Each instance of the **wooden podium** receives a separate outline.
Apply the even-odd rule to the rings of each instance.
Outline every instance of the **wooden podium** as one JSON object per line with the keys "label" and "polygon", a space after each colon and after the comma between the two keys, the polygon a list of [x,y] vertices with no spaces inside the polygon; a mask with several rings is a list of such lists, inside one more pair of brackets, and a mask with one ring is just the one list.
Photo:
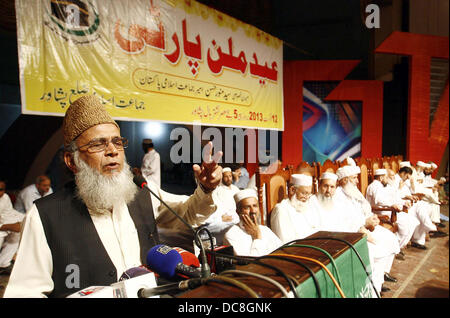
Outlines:
{"label": "wooden podium", "polygon": [[[295,244],[314,246],[327,251],[334,261],[334,265],[328,256],[322,251],[309,247],[288,247],[277,250],[270,254],[289,254],[312,258],[324,264],[335,278],[339,277],[339,285],[344,295],[349,298],[371,297],[374,291],[365,271],[371,273],[366,237],[360,233],[324,232],[318,232],[302,240],[298,240]],[[303,267],[288,261],[276,259],[261,259],[260,261],[276,267],[289,276],[293,277],[298,283],[296,290],[300,298],[319,298],[318,285],[320,290],[320,298],[341,298],[342,296],[328,273],[318,264],[311,261],[296,259],[309,267],[315,275],[316,282],[308,271]],[[214,282],[209,282],[203,286],[177,296],[177,298],[246,298],[250,297],[249,293],[242,289],[231,285]],[[284,297],[283,293],[274,285],[264,280],[255,277],[238,275],[233,277],[251,288],[262,298],[277,298]],[[285,278],[272,269],[256,264],[250,264],[243,266],[236,266],[237,270],[247,271],[260,274],[273,279],[286,288],[289,286]],[[334,239],[342,239],[353,245],[365,265],[365,270],[354,250],[344,242],[339,241]]]}

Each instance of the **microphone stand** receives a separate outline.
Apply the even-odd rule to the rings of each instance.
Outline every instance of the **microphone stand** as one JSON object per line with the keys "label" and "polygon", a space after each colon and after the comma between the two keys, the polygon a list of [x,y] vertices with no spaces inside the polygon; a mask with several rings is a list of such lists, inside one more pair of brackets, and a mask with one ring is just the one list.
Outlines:
{"label": "microphone stand", "polygon": [[136,175],[132,180],[139,186],[146,189],[164,205],[173,214],[194,233],[194,239],[197,245],[201,249],[202,259],[201,265],[202,278],[206,278],[211,276],[211,270],[209,264],[208,264],[204,246],[202,241],[199,237],[199,233],[203,230],[206,230],[209,236],[211,237],[211,233],[205,228],[201,226],[196,230],[163,201],[160,197],[153,192],[148,186],[147,182],[144,177]]}

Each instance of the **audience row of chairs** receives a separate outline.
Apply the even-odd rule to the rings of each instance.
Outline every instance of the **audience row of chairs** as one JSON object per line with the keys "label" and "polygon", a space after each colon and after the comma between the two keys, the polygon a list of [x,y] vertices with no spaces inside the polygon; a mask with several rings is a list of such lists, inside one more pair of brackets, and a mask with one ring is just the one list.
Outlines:
{"label": "audience row of chairs", "polygon": [[[297,173],[301,173],[309,175],[313,177],[313,193],[317,192],[319,176],[326,171],[336,173],[338,168],[348,164],[346,160],[340,161],[332,161],[328,159],[322,164],[318,161],[311,164],[302,160],[297,167],[290,165],[283,167],[280,162],[276,163],[275,169],[269,169],[270,173],[265,173],[262,167],[256,173],[256,185],[258,189],[259,197],[259,204],[261,215],[261,223],[270,226],[270,214],[276,204],[287,198],[287,186],[291,175]],[[358,186],[363,195],[365,195],[367,187],[373,180],[373,176],[375,171],[382,168],[391,169],[396,173],[398,172],[400,163],[404,160],[402,155],[396,156],[387,156],[380,158],[365,158],[361,157],[353,159],[361,169]]]}

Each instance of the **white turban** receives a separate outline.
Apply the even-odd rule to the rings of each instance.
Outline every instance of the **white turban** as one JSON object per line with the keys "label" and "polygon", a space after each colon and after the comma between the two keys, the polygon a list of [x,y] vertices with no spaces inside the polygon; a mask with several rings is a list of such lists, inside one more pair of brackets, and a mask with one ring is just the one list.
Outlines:
{"label": "white turban", "polygon": [[399,166],[401,168],[406,166],[407,167],[411,167],[410,161],[404,161],[400,163]]}
{"label": "white turban", "polygon": [[328,179],[332,180],[337,181],[338,177],[336,174],[328,172],[324,172],[320,177],[320,180]]}
{"label": "white turban", "polygon": [[361,173],[361,170],[359,166],[352,166],[352,170],[354,171],[353,174],[357,174],[356,175]]}
{"label": "white turban", "polygon": [[356,166],[356,162],[351,157],[347,157],[346,160],[347,160],[347,164],[351,166]]}
{"label": "white turban", "polygon": [[312,184],[312,177],[308,175],[302,174],[294,174],[292,175],[291,176],[291,184],[297,186],[311,186]]}
{"label": "white turban", "polygon": [[434,170],[438,167],[435,163],[431,162],[430,165],[431,163],[431,168]]}
{"label": "white turban", "polygon": [[417,161],[416,166],[418,166],[424,168],[426,167],[426,164],[425,163],[421,161]]}
{"label": "white turban", "polygon": [[446,182],[446,178],[445,177],[441,177],[439,181],[442,182]]}
{"label": "white turban", "polygon": [[377,176],[381,175],[385,175],[387,174],[387,170],[385,169],[378,169],[376,170],[374,175]]}
{"label": "white turban", "polygon": [[258,201],[258,196],[256,191],[252,189],[245,189],[236,193],[234,196],[235,203],[238,204],[241,200],[252,197],[256,198]]}
{"label": "white turban", "polygon": [[351,168],[355,166],[351,166],[347,165],[349,166],[344,166],[337,169],[336,174],[338,178],[338,180],[340,180],[345,177],[348,177],[354,174],[354,169]]}
{"label": "white turban", "polygon": [[222,169],[222,173],[227,172],[232,172],[231,168],[227,167],[226,167]]}

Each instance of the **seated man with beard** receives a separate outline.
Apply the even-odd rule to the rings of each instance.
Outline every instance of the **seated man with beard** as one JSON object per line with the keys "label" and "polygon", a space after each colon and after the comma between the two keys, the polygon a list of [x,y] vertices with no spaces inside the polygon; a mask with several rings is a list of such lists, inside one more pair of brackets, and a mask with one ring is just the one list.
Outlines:
{"label": "seated man with beard", "polygon": [[[63,123],[64,147],[64,162],[74,175],[74,181],[67,184],[59,191],[37,201],[27,213],[16,259],[4,297],[65,297],[81,289],[91,286],[108,286],[118,280],[122,273],[128,269],[146,263],[146,256],[150,248],[159,243],[157,227],[181,228],[185,225],[147,191],[136,187],[123,149],[127,147],[127,140],[121,136],[119,127],[96,96],[82,96],[72,103],[66,112]],[[201,224],[215,209],[211,194],[220,181],[221,169],[214,160],[206,159],[202,166],[194,165],[193,169],[199,185],[192,197],[177,196],[164,192],[151,182],[148,186],[174,209],[188,222],[194,226]]]}
{"label": "seated man with beard", "polygon": [[216,239],[217,245],[223,245],[223,235],[231,226],[239,222],[239,217],[236,212],[236,205],[234,199],[235,194],[240,191],[238,187],[232,184],[233,180],[232,171],[229,167],[222,168],[222,182],[213,192],[213,200],[217,207],[217,209],[205,222],[207,228]]}
{"label": "seated man with beard", "polygon": [[396,233],[399,240],[400,249],[405,248],[410,240],[416,228],[419,224],[419,222],[415,217],[410,214],[405,212],[411,205],[409,201],[402,200],[398,195],[397,191],[392,187],[388,186],[387,169],[377,169],[374,174],[374,181],[367,187],[366,194],[366,198],[375,213],[388,216],[390,219],[393,208],[395,212],[396,210],[398,230]]}
{"label": "seated man with beard", "polygon": [[[425,249],[426,234],[431,231],[437,231],[436,226],[432,223],[433,204],[419,198],[423,196],[419,197],[411,192],[411,188],[407,185],[407,181],[411,181],[412,170],[409,166],[405,166],[399,169],[398,175],[389,169],[387,170],[388,178],[388,188],[395,192],[400,199],[405,200],[409,200],[410,206],[408,210],[408,214],[416,218],[419,223],[414,232],[412,238],[412,246],[421,249]],[[418,177],[414,189],[418,192],[425,192],[421,190],[421,185],[417,181],[423,177],[418,176]]]}
{"label": "seated man with beard", "polygon": [[244,256],[262,256],[270,253],[282,245],[281,240],[266,226],[260,225],[258,219],[259,213],[258,196],[255,190],[251,189],[245,189],[235,194],[234,197],[237,207],[237,212],[241,221],[237,225],[233,225],[225,234],[224,239],[224,244],[233,246],[235,255]]}
{"label": "seated man with beard", "polygon": [[302,239],[318,231],[317,217],[312,210],[308,208],[308,201],[312,193],[312,187],[313,181],[311,176],[300,174],[292,174],[288,191],[288,198],[275,205],[274,209],[271,213],[271,221],[270,226],[273,232],[281,239],[283,243],[287,243],[296,239]]}
{"label": "seated man with beard", "polygon": [[373,214],[369,203],[362,194],[357,187],[358,179],[357,177],[360,172],[359,166],[343,166],[337,170],[336,174],[338,175],[339,185],[336,191],[336,197],[349,205],[347,210],[356,210],[356,217],[355,221],[360,224],[359,232],[367,234],[369,254],[373,270],[374,283],[378,292],[387,291],[382,285],[385,280],[392,282],[397,282],[395,278],[389,275],[394,259],[395,255],[400,252],[399,243],[395,234],[387,229],[379,225],[379,220],[377,216]]}

